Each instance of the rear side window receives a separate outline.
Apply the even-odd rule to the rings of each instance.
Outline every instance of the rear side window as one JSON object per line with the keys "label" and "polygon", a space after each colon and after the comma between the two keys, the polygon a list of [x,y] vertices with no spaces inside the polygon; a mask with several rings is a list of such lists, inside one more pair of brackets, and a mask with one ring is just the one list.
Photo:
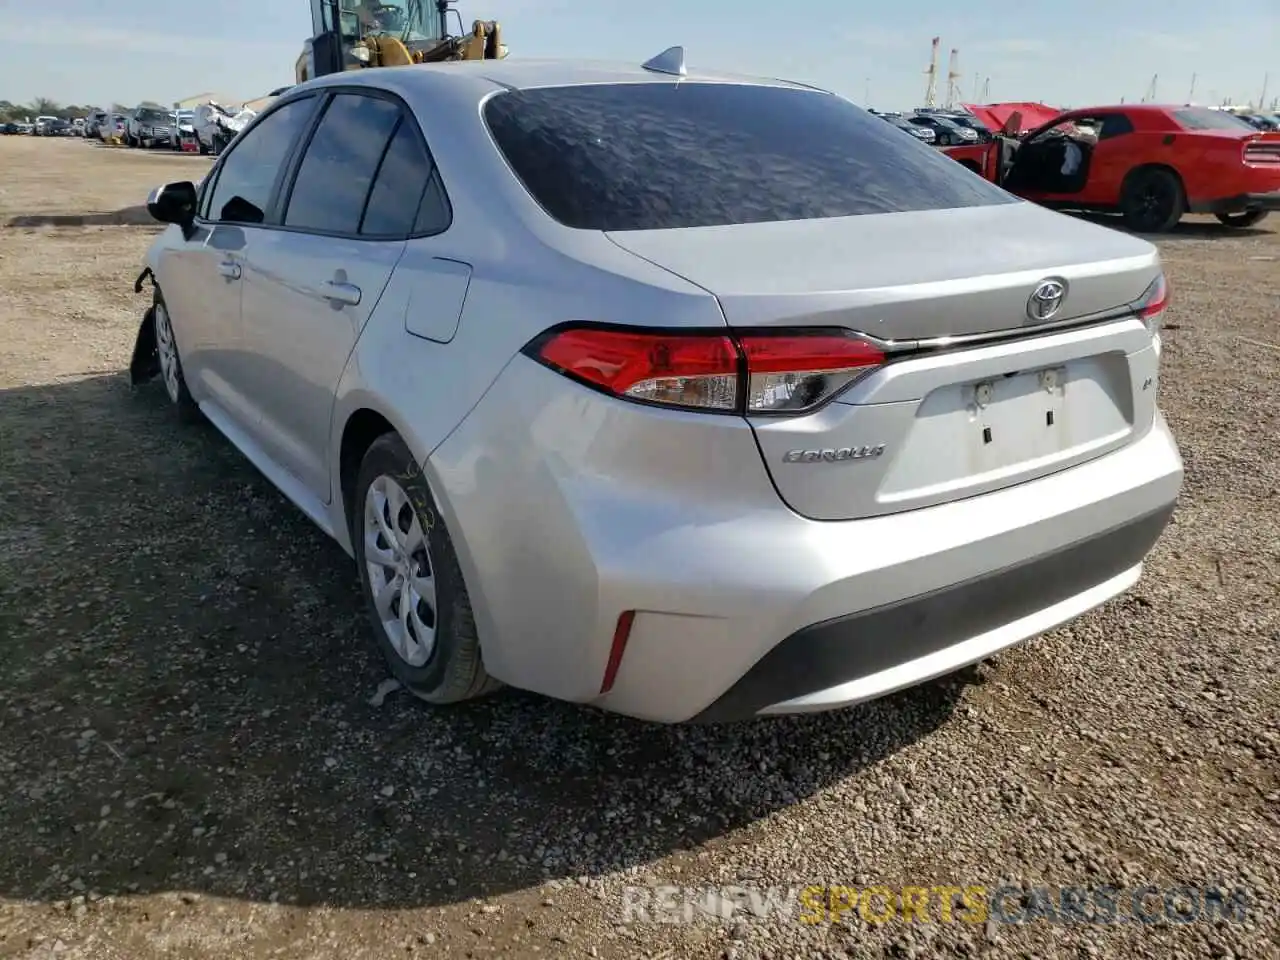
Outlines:
{"label": "rear side window", "polygon": [[793,88],[684,81],[586,85],[504,92],[488,100],[483,115],[502,153],[534,198],[559,222],[574,228],[620,231],[754,223],[1015,203],[1014,198],[930,148],[835,95]]}
{"label": "rear side window", "polygon": [[1245,121],[1226,111],[1214,110],[1206,108],[1187,108],[1174,111],[1173,116],[1183,129],[1195,131],[1200,130],[1210,130],[1234,132],[1250,132],[1254,129]]}
{"label": "rear side window", "polygon": [[439,186],[439,177],[420,135],[407,118],[400,123],[385,154],[373,185],[360,229],[362,235],[373,237],[402,237],[412,233],[440,233],[449,226],[450,214]]}
{"label": "rear side window", "polygon": [[338,94],[330,103],[307,148],[295,179],[284,220],[285,226],[335,233],[354,234],[358,231],[366,200],[392,133],[400,120],[401,112],[397,104],[388,100],[358,95]]}

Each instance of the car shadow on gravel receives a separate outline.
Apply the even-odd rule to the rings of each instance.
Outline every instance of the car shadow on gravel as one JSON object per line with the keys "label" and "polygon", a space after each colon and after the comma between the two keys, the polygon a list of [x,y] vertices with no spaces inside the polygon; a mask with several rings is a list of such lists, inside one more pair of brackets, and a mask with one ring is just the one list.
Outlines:
{"label": "car shadow on gravel", "polygon": [[1272,232],[1270,219],[1264,221],[1266,226],[1245,228],[1229,227],[1212,218],[1200,219],[1183,219],[1169,232],[1157,234],[1135,233],[1127,228],[1119,215],[1098,213],[1072,212],[1072,216],[1114,229],[1131,233],[1153,242],[1157,241],[1166,244],[1189,240],[1206,240],[1221,241],[1244,240],[1265,236]]}
{"label": "car shadow on gravel", "polygon": [[145,204],[122,208],[116,211],[73,214],[39,214],[21,215],[10,218],[5,225],[10,228],[61,227],[79,227],[105,225],[138,226],[147,226],[159,229],[164,226],[151,217]]}
{"label": "car shadow on gravel", "polygon": [[353,564],[209,427],[178,427],[159,388],[132,392],[123,375],[0,391],[0,783],[0,897],[51,902],[78,895],[191,891],[249,900],[364,907],[441,905],[652,861],[739,830],[875,763],[944,723],[972,672],[859,708],[814,717],[777,719],[726,727],[657,727],[512,691],[454,709],[431,709],[396,691],[376,706],[370,697],[386,676],[368,644]]}

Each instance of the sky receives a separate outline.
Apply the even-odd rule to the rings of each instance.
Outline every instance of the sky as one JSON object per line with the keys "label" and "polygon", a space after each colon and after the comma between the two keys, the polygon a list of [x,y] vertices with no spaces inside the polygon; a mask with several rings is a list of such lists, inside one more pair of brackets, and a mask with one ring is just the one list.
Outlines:
{"label": "sky", "polygon": [[[689,67],[765,75],[813,83],[880,110],[911,108],[924,102],[931,37],[941,36],[939,103],[944,99],[949,49],[959,49],[960,99],[977,100],[989,80],[989,100],[1034,100],[1065,107],[1141,100],[1157,75],[1157,101],[1188,102],[1204,103],[1257,101],[1269,72],[1267,102],[1280,95],[1280,0],[915,0],[871,5],[864,0],[811,0],[785,15],[774,0],[461,0],[458,9],[467,26],[475,19],[498,19],[512,57],[584,57],[639,62],[671,45],[684,45]],[[251,99],[293,81],[293,65],[310,30],[310,0],[64,0],[36,5],[28,0],[0,0],[5,51],[0,60],[0,98],[22,103],[43,96],[65,103],[105,106],[150,100],[167,103],[210,91],[234,101]]]}

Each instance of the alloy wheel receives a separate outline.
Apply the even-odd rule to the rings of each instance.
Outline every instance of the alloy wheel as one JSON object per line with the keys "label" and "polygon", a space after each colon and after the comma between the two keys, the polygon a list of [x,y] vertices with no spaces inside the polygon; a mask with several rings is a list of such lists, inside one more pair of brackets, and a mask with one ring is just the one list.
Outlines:
{"label": "alloy wheel", "polygon": [[430,660],[436,645],[437,606],[434,573],[425,530],[410,497],[395,479],[381,474],[368,486],[364,507],[364,557],[367,575],[378,619],[393,650],[409,667],[422,667]]}
{"label": "alloy wheel", "polygon": [[180,403],[180,391],[177,350],[167,310],[163,303],[156,303],[154,310],[154,323],[157,349],[162,377],[171,400],[175,403]]}

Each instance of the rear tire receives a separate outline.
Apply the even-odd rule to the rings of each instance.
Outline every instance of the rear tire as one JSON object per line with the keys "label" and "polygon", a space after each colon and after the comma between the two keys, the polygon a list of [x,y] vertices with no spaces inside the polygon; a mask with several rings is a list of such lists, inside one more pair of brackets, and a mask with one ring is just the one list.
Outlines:
{"label": "rear tire", "polygon": [[418,465],[402,439],[392,432],[374,441],[363,458],[348,512],[353,546],[370,621],[378,647],[393,675],[414,695],[432,704],[449,704],[475,698],[501,686],[486,673],[470,601],[451,538]]}
{"label": "rear tire", "polygon": [[1226,226],[1237,229],[1246,229],[1254,226],[1267,218],[1269,211],[1265,210],[1250,210],[1241,213],[1227,214],[1215,214],[1217,219]]}
{"label": "rear tire", "polygon": [[1121,210],[1126,224],[1132,231],[1144,233],[1160,233],[1169,231],[1179,222],[1186,209],[1185,194],[1180,179],[1172,171],[1162,168],[1145,168],[1131,173],[1124,183],[1121,199]]}

